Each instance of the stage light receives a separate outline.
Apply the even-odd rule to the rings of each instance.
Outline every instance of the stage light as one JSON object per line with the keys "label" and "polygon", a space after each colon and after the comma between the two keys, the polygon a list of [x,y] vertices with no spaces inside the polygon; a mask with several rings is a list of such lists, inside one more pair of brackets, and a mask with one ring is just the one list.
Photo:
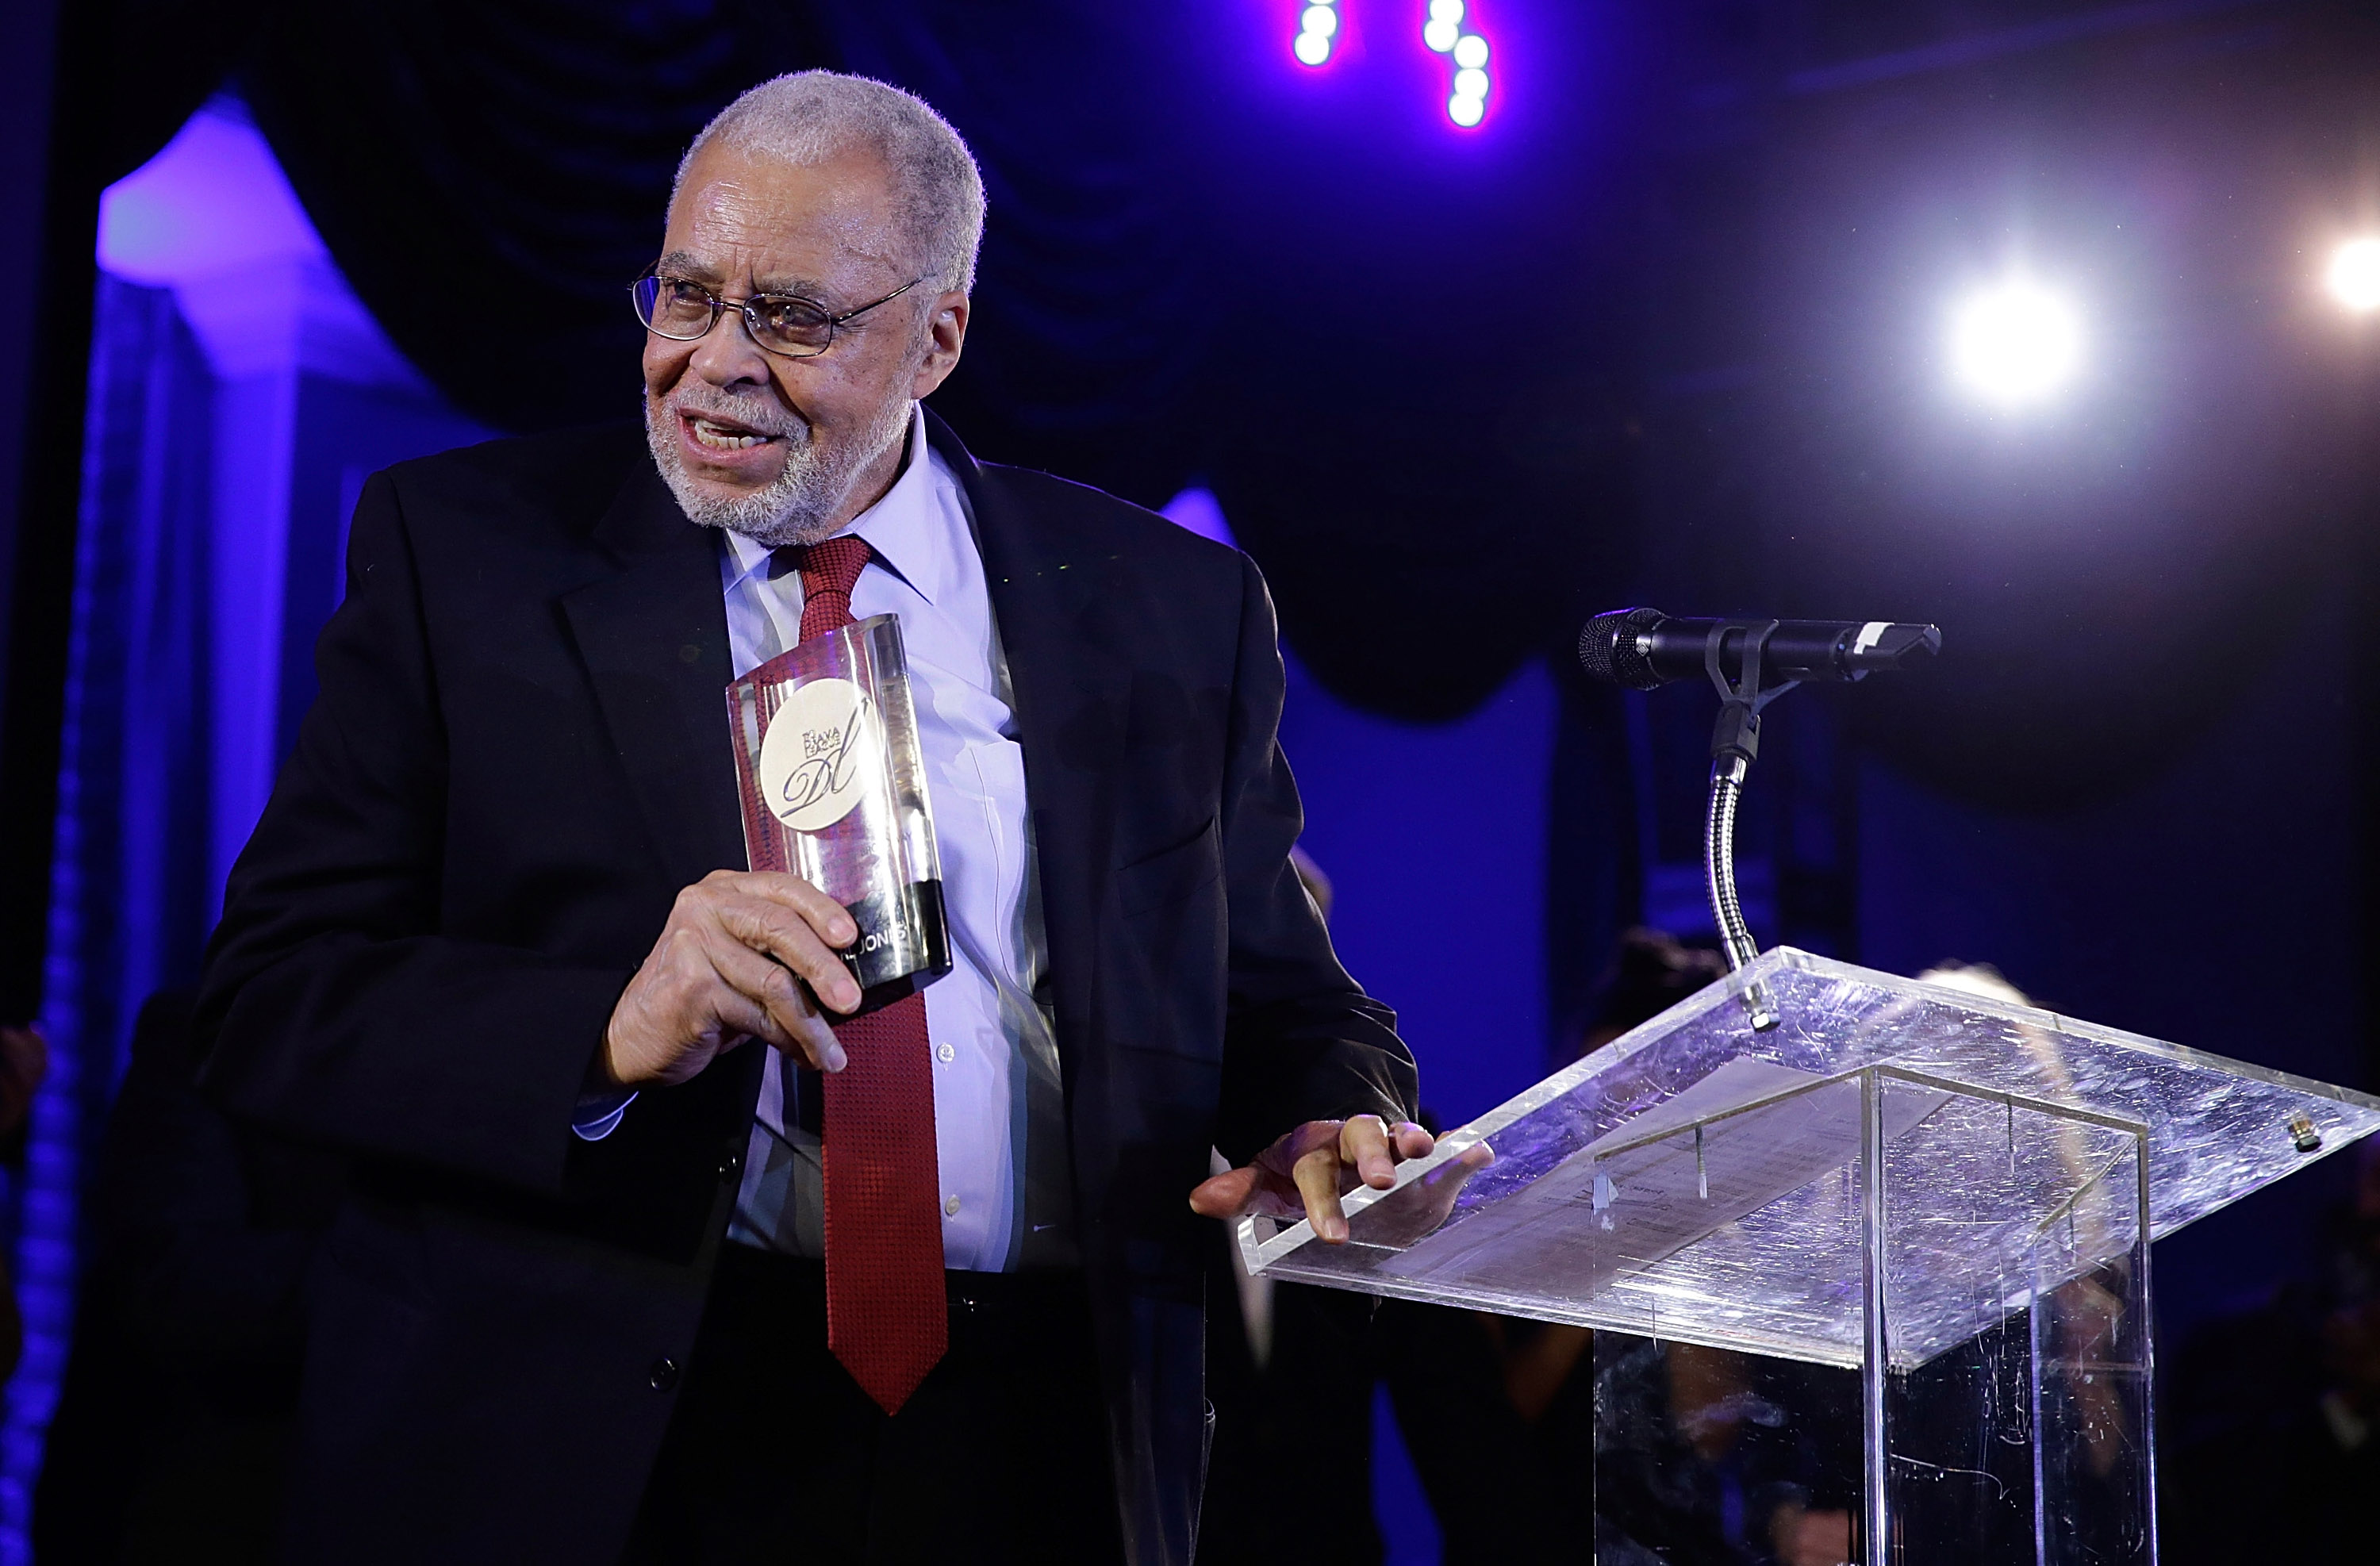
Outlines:
{"label": "stage light", "polygon": [[1950,344],[1951,367],[1967,388],[1990,400],[2010,407],[2041,399],[2070,380],[2081,365],[2082,334],[2079,317],[2069,302],[2030,282],[2013,281],[1969,297],[1953,313]]}
{"label": "stage light", "polygon": [[2380,309],[2380,238],[2365,237],[2344,243],[2335,251],[2326,275],[2327,287],[2335,298],[2349,310],[2363,314]]}
{"label": "stage light", "polygon": [[1466,30],[1467,8],[1463,0],[1430,0],[1422,36],[1427,47],[1439,54],[1451,55],[1455,69],[1446,107],[1450,121],[1465,130],[1477,126],[1483,121],[1491,81],[1485,68],[1490,54],[1488,40],[1475,30]]}
{"label": "stage light", "polygon": [[[1422,40],[1433,53],[1449,56],[1451,74],[1446,109],[1451,123],[1465,130],[1483,124],[1493,82],[1486,68],[1491,54],[1489,41],[1468,24],[1469,9],[1466,0],[1427,0]],[[1300,27],[1292,41],[1293,55],[1306,67],[1319,67],[1333,58],[1345,0],[1305,0],[1299,12]]]}
{"label": "stage light", "polygon": [[1321,66],[1330,59],[1340,18],[1333,0],[1316,0],[1304,7],[1301,16],[1301,30],[1293,41],[1293,51],[1298,61],[1310,67]]}
{"label": "stage light", "polygon": [[1444,54],[1453,50],[1462,35],[1461,25],[1464,13],[1463,0],[1431,0],[1424,30],[1424,41],[1433,52]]}

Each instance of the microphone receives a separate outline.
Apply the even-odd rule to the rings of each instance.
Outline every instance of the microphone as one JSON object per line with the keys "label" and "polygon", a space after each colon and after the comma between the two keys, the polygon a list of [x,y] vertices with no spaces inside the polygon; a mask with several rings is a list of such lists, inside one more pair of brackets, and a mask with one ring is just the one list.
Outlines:
{"label": "microphone", "polygon": [[[1589,620],[1579,636],[1579,657],[1588,674],[1631,689],[1648,690],[1667,682],[1704,675],[1707,650],[1716,640],[1721,674],[1741,684],[1743,646],[1767,620],[1670,617],[1648,607],[1607,612]],[[1857,622],[1778,621],[1760,659],[1759,687],[1765,691],[1791,681],[1858,681],[1872,673],[1900,669],[1939,649],[1941,634],[1935,625],[1882,622]]]}

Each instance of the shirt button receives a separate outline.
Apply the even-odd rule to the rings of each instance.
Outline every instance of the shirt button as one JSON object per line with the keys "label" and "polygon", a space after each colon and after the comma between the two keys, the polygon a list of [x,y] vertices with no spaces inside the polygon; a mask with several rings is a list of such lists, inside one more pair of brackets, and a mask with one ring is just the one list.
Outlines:
{"label": "shirt button", "polygon": [[960,1199],[955,1194],[947,1197],[943,1205],[944,1211],[947,1216],[956,1217],[960,1209]]}
{"label": "shirt button", "polygon": [[653,1362],[650,1372],[650,1385],[658,1391],[669,1391],[678,1384],[681,1373],[679,1365],[673,1358],[663,1357]]}
{"label": "shirt button", "polygon": [[936,1051],[938,1059],[944,1063],[950,1063],[955,1061],[955,1049],[952,1044],[945,1042],[939,1045]]}

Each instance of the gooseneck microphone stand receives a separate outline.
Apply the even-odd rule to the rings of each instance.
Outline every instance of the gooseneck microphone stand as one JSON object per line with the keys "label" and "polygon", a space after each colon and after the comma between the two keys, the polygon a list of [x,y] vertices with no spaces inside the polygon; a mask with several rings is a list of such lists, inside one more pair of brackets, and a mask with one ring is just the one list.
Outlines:
{"label": "gooseneck microphone stand", "polygon": [[[1940,632],[1931,625],[1760,619],[1676,619],[1642,606],[1597,615],[1580,631],[1581,665],[1593,676],[1631,689],[1649,690],[1671,680],[1691,678],[1696,659],[1721,698],[1713,736],[1711,783],[1704,842],[1706,892],[1730,971],[1742,972],[1760,955],[1743,916],[1734,873],[1734,830],[1744,783],[1757,755],[1762,710],[1803,680],[1853,682],[1939,650]],[[1746,981],[1741,996],[1755,1030],[1774,1029],[1780,1020],[1760,983]],[[1725,672],[1730,651],[1736,676]],[[1764,669],[1774,682],[1763,688]]]}
{"label": "gooseneck microphone stand", "polygon": [[[1760,954],[1742,911],[1735,876],[1734,836],[1737,811],[1750,767],[1757,757],[1762,709],[1799,682],[1788,681],[1762,690],[1759,679],[1767,646],[1779,621],[1746,621],[1724,624],[1706,642],[1704,667],[1722,699],[1712,739],[1712,771],[1704,844],[1706,890],[1724,953],[1731,971],[1743,969]],[[1779,1018],[1760,985],[1747,986],[1742,998],[1753,1027],[1762,1032],[1778,1026]],[[1726,643],[1742,635],[1738,679],[1730,680],[1720,664]]]}

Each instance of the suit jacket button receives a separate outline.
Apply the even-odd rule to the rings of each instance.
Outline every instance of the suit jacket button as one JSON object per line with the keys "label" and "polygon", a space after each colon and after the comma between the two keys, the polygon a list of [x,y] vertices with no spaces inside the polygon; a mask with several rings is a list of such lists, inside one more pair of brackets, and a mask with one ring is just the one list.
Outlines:
{"label": "suit jacket button", "polygon": [[724,1179],[733,1177],[740,1171],[743,1159],[740,1150],[730,1149],[722,1156],[718,1165],[718,1172],[721,1178]]}
{"label": "suit jacket button", "polygon": [[677,1385],[681,1378],[681,1368],[674,1359],[664,1356],[656,1360],[651,1366],[650,1375],[651,1387],[658,1391],[669,1391]]}

